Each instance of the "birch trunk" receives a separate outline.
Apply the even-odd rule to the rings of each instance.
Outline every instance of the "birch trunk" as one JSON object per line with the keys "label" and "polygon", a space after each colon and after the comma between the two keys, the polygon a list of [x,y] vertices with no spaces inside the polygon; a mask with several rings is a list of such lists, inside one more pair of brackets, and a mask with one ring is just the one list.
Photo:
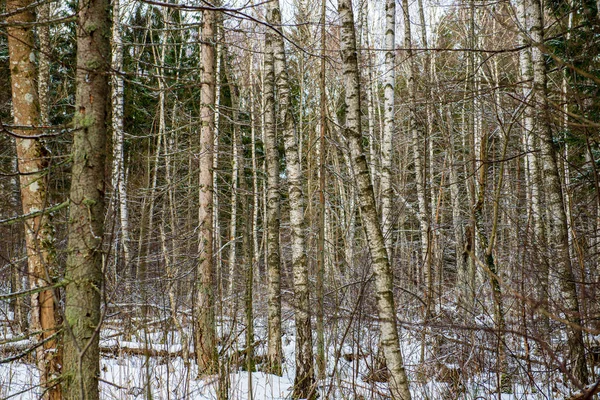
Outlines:
{"label": "birch trunk", "polygon": [[[259,199],[258,164],[256,149],[256,141],[255,100],[254,78],[252,73],[250,73],[251,78],[250,97],[251,142],[252,175],[252,199],[253,203],[252,210],[252,231],[254,232],[253,239],[253,259],[252,263],[254,266],[258,266],[260,262],[260,251],[258,235]],[[257,267],[254,269],[258,272],[259,268]],[[250,68],[252,68],[252,63],[249,63]]]}
{"label": "birch trunk", "polygon": [[115,206],[115,210],[119,209],[120,237],[124,260],[123,264],[126,272],[128,270],[130,261],[129,232],[129,222],[127,204],[127,196],[125,176],[124,155],[123,143],[124,139],[124,86],[122,77],[123,61],[123,45],[122,41],[120,16],[121,8],[120,0],[113,0],[112,51],[112,119],[113,143],[112,187],[114,192]]}
{"label": "birch trunk", "polygon": [[395,0],[386,0],[386,9],[385,49],[384,80],[384,122],[381,155],[382,160],[381,189],[381,201],[382,229],[385,239],[385,244],[389,259],[392,260],[393,238],[393,227],[392,204],[393,193],[391,177],[392,173],[393,140],[394,136],[395,120],[394,116],[395,112],[395,40],[396,18],[396,9]]}
{"label": "birch trunk", "polygon": [[101,295],[103,287],[102,242],[104,227],[105,159],[107,109],[109,90],[106,58],[110,51],[109,5],[107,0],[90,0],[80,4],[78,14],[77,38],[76,111],[73,121],[75,129],[72,154],[72,177],[70,193],[70,204],[67,258],[65,278],[66,283],[63,383],[65,399],[99,399],[99,337],[101,318]]}
{"label": "birch trunk", "polygon": [[466,306],[473,303],[468,299],[471,292],[468,283],[468,254],[464,252],[465,248],[463,221],[463,211],[461,207],[461,183],[459,171],[457,166],[460,165],[461,159],[456,150],[453,121],[453,116],[450,107],[446,107],[446,118],[450,167],[449,172],[450,197],[452,210],[452,220],[455,242],[457,281],[459,292],[457,293],[462,302],[462,306]]}
{"label": "birch trunk", "polygon": [[[238,143],[239,127],[238,128],[239,100],[236,92],[237,88],[232,83],[233,76],[227,73],[227,79],[230,89],[232,105],[232,121],[233,125],[232,134],[232,189],[230,208],[230,234],[229,243],[230,249],[228,257],[229,271],[229,278],[228,297],[233,299],[234,289],[234,284],[236,276],[237,240],[238,194],[240,162],[238,153],[239,141]],[[230,71],[230,68],[224,64],[225,71]]]}
{"label": "birch trunk", "polygon": [[[290,217],[292,248],[292,258],[296,336],[295,348],[296,364],[296,373],[292,398],[316,398],[316,392],[314,386],[313,346],[309,297],[307,258],[307,252],[305,240],[305,227],[304,210],[306,201],[303,191],[303,179],[302,168],[298,151],[298,140],[292,112],[291,93],[287,72],[286,58],[283,37],[272,34],[271,51],[273,55],[276,88],[279,96],[278,100],[279,108],[277,127],[281,130],[284,141],[290,210]],[[268,2],[267,11],[267,20],[272,26],[281,27],[281,15],[279,5],[279,0]]]}
{"label": "birch trunk", "polygon": [[319,144],[319,211],[317,253],[316,293],[317,297],[316,327],[317,333],[317,357],[318,379],[324,379],[326,375],[326,364],[324,330],[324,286],[325,264],[325,214],[326,210],[325,201],[325,172],[326,146],[325,141],[327,117],[326,114],[327,107],[326,84],[325,50],[326,42],[326,29],[325,25],[326,19],[326,0],[321,0],[321,19],[320,23],[321,39],[320,86],[320,118],[319,127],[320,131]]}
{"label": "birch trunk", "polygon": [[282,372],[281,314],[281,268],[279,243],[280,223],[279,163],[275,114],[275,94],[274,90],[275,80],[273,49],[273,33],[266,33],[264,67],[264,80],[263,95],[265,108],[263,112],[264,118],[265,167],[267,176],[266,223],[267,236],[266,247],[266,257],[268,281],[268,371],[273,374],[281,376]]}
{"label": "birch trunk", "polygon": [[[462,138],[464,176],[469,178],[464,179],[468,202],[470,223],[464,229],[464,245],[462,251],[463,256],[467,256],[469,252],[476,251],[475,219],[473,211],[476,203],[476,167],[475,162],[476,158],[475,141],[476,132],[475,123],[475,101],[474,97],[475,87],[475,54],[472,50],[467,57],[467,69],[465,77],[465,90],[463,99],[462,116]],[[477,288],[477,270],[474,257],[465,257],[465,266],[464,273],[459,274],[459,284],[463,287],[460,299],[461,305],[465,317],[469,318],[476,304],[475,299]],[[468,15],[469,23],[467,43],[468,48],[474,50],[476,46],[475,17],[475,0],[469,0],[469,6]]]}
{"label": "birch trunk", "polygon": [[412,48],[411,26],[408,0],[402,0],[402,4],[404,19],[404,43],[407,53],[409,65],[407,69],[407,82],[409,97],[409,128],[412,141],[413,155],[415,174],[415,182],[417,190],[418,206],[421,241],[421,260],[423,268],[423,283],[425,284],[426,304],[431,295],[430,290],[432,278],[429,236],[430,232],[429,221],[428,200],[426,192],[426,169],[424,159],[422,140],[422,134],[417,126],[417,107],[415,75],[416,71],[416,62]]}
{"label": "birch trunk", "polygon": [[[543,180],[539,169],[539,156],[536,151],[538,133],[534,129],[535,109],[531,82],[533,78],[533,72],[531,52],[528,48],[520,52],[520,68],[521,80],[525,83],[522,90],[523,100],[526,104],[523,114],[524,149],[526,153],[525,166],[526,197],[528,221],[531,221],[533,228],[533,243],[537,248],[544,249],[547,245],[546,233],[543,219],[540,184]],[[548,265],[544,257],[539,257],[540,251],[533,252],[533,264],[541,268],[541,272],[536,275],[539,280],[539,300],[544,307],[548,307]],[[518,4],[518,17],[521,27],[520,44],[527,47],[530,41],[528,35],[524,30],[530,26],[528,12],[527,1],[523,1]],[[544,336],[549,333],[548,317],[542,317],[544,326]]]}
{"label": "birch trunk", "polygon": [[50,57],[51,49],[49,24],[43,24],[50,20],[51,12],[51,2],[45,2],[37,7],[37,19],[38,23],[42,23],[37,28],[37,33],[39,42],[38,63],[38,91],[39,97],[40,123],[46,126],[50,124],[49,111],[50,74]]}
{"label": "birch trunk", "polygon": [[547,209],[550,216],[548,234],[549,248],[548,261],[555,263],[559,281],[561,296],[560,303],[564,305],[565,318],[571,323],[566,327],[569,349],[570,366],[573,375],[583,384],[588,383],[588,376],[582,332],[580,328],[582,321],[576,284],[570,257],[568,225],[557,160],[557,153],[554,145],[552,129],[550,123],[549,107],[547,93],[547,83],[545,58],[540,47],[544,40],[544,30],[542,6],[541,0],[529,0],[530,30],[532,43],[533,85],[535,105],[539,111],[537,129],[537,133],[540,138],[540,143],[542,167],[545,183]]}
{"label": "birch trunk", "polygon": [[396,319],[393,292],[393,277],[377,212],[373,190],[369,177],[369,172],[362,143],[360,104],[360,85],[352,4],[351,0],[340,0],[338,4],[342,24],[341,33],[342,59],[344,67],[344,75],[346,94],[347,119],[344,128],[344,135],[348,141],[352,166],[355,172],[355,181],[357,186],[362,222],[366,234],[374,269],[377,305],[380,320],[381,342],[390,376],[389,382],[390,392],[393,399],[409,400],[411,395],[400,349]]}
{"label": "birch trunk", "polygon": [[199,177],[199,261],[197,277],[197,295],[195,337],[195,350],[199,376],[216,373],[218,369],[218,359],[215,322],[215,301],[213,283],[213,162],[214,155],[213,148],[215,124],[214,120],[215,102],[215,33],[216,11],[205,10],[203,16],[202,28],[201,63],[201,115],[202,125],[200,134]]}
{"label": "birch trunk", "polygon": [[[493,206],[492,234],[488,237],[484,227],[484,218],[483,214],[485,197],[487,185],[487,168],[485,163],[487,159],[487,139],[484,135],[482,139],[481,150],[479,158],[484,165],[479,172],[479,188],[477,202],[474,208],[475,222],[477,232],[484,256],[484,265],[491,285],[494,304],[494,320],[497,332],[497,340],[499,384],[499,393],[511,393],[511,378],[508,372],[508,364],[506,352],[506,326],[502,288],[500,284],[499,273],[493,254],[495,239],[495,234],[497,229],[500,199],[504,169],[504,163],[501,164],[500,170],[500,177],[496,187]],[[508,137],[506,137],[502,159],[506,157],[506,151],[508,143]],[[474,252],[470,256],[475,257]]]}
{"label": "birch trunk", "polygon": [[[433,269],[436,255],[441,250],[436,247],[436,240],[435,231],[431,228],[431,224],[437,225],[438,207],[438,198],[434,181],[434,163],[435,159],[434,142],[434,118],[437,114],[433,108],[432,78],[434,74],[432,71],[433,64],[431,53],[425,50],[423,57],[423,69],[422,79],[424,88],[422,90],[424,94],[426,122],[425,140],[426,148],[424,159],[425,170],[429,166],[429,171],[425,178],[425,188],[429,182],[429,194],[426,190],[424,195],[429,196],[428,202],[429,206],[428,252],[427,265],[430,276],[428,283],[427,281],[429,294],[426,315],[428,319],[432,307],[431,303],[434,298],[434,281],[442,278],[443,267],[439,269],[438,273]],[[423,0],[418,0],[418,8],[420,27],[420,37],[423,48],[428,49],[427,28]],[[427,182],[427,177],[431,181]]]}
{"label": "birch trunk", "polygon": [[[219,216],[220,206],[218,181],[219,183],[219,156],[220,150],[219,139],[219,135],[215,134],[213,138],[213,146],[212,150],[213,156],[213,172],[212,176],[213,182],[212,192],[213,204],[212,208],[213,216],[213,244],[212,248],[219,250],[214,254],[213,263],[213,271],[216,271],[216,286],[219,298],[222,298],[223,290],[223,282],[222,278],[223,268],[222,245],[221,226],[219,222]],[[215,91],[214,124],[214,132],[220,132],[221,122],[221,74],[222,68],[221,45],[217,42],[215,45],[216,61],[215,74]],[[219,314],[223,316],[223,312],[222,302],[219,301]],[[216,36],[218,37],[220,33],[220,26],[216,26],[217,31]],[[201,54],[202,52],[202,44],[201,46]]]}
{"label": "birch trunk", "polygon": [[[38,89],[36,85],[36,76],[33,25],[13,26],[7,28],[10,73],[11,71],[12,111],[15,125],[30,127],[34,129],[16,129],[15,133],[23,136],[15,139],[22,208],[25,215],[38,211],[48,208],[48,184],[47,171],[49,154],[40,139],[35,137],[43,132],[35,127],[40,126],[41,117],[39,108]],[[53,400],[62,398],[58,381],[61,370],[61,353],[56,336],[60,319],[54,290],[50,289],[33,294],[31,298],[31,328],[33,332],[44,332],[34,337],[38,341],[49,340],[36,351],[36,362],[40,372],[40,384],[43,391],[43,399]],[[42,214],[25,220],[24,225],[27,259],[27,271],[30,282],[30,289],[41,288],[53,285],[59,276],[56,266],[56,251],[54,245],[54,231],[49,215]],[[30,23],[35,21],[31,0],[12,0],[7,2],[6,9],[8,13],[24,8],[26,9],[7,18],[7,23]]]}

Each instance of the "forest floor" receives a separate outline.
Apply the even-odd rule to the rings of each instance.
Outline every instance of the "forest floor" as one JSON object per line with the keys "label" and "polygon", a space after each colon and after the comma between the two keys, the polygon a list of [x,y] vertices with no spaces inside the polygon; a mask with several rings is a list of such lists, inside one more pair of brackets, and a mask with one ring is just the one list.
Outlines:
{"label": "forest floor", "polygon": [[[222,374],[229,379],[219,379],[219,375],[197,378],[195,362],[184,362],[180,336],[175,330],[140,330],[124,335],[122,329],[108,328],[102,331],[101,388],[101,399],[196,399],[201,400],[218,399],[219,387],[228,387],[228,398],[234,400],[266,400],[291,399],[291,390],[295,374],[294,357],[295,340],[293,323],[288,320],[284,327],[283,346],[285,360],[282,377],[259,371],[251,373],[243,370],[243,361],[229,357],[228,374]],[[387,399],[387,383],[373,382],[371,378],[376,363],[377,333],[371,327],[357,330],[333,329],[327,335],[327,378],[318,382],[319,399]],[[403,330],[403,350],[414,399],[499,399],[503,400],[530,399],[564,399],[566,394],[558,392],[541,377],[537,390],[517,382],[512,383],[512,394],[496,394],[497,373],[482,372],[459,384],[453,374],[452,366],[436,364],[426,371],[418,367],[421,354],[421,340],[415,335]],[[39,400],[41,392],[38,386],[38,373],[30,358],[0,364],[0,399]],[[231,354],[240,354],[244,343],[244,328],[237,321],[236,334],[224,339],[222,332],[233,331],[225,324],[221,324],[220,336]],[[256,353],[259,357],[265,352],[266,332],[264,325],[256,324]]]}

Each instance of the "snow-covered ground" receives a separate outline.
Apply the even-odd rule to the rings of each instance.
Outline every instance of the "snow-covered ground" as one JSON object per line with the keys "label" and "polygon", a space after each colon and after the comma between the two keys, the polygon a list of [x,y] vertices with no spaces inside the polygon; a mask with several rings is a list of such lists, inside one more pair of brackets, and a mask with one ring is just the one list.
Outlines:
{"label": "snow-covered ground", "polygon": [[[181,356],[162,356],[150,357],[115,351],[112,355],[104,354],[101,363],[101,398],[106,400],[113,399],[196,399],[200,400],[217,399],[218,385],[229,385],[229,399],[235,400],[290,399],[295,370],[294,363],[294,328],[289,322],[284,328],[283,346],[285,357],[283,376],[274,376],[260,371],[249,373],[238,368],[227,374],[228,382],[215,375],[196,379],[196,367],[192,359],[187,366]],[[387,399],[387,387],[385,383],[371,382],[366,378],[375,361],[373,355],[376,351],[377,335],[373,329],[361,328],[348,333],[340,331],[328,337],[328,377],[319,383],[320,399]],[[403,339],[403,352],[409,373],[414,399],[499,399],[495,391],[497,375],[493,373],[481,373],[472,377],[458,392],[452,390],[452,383],[435,381],[440,371],[429,371],[419,377],[418,363],[420,355],[420,341],[405,332]],[[0,399],[39,399],[38,375],[34,365],[23,361],[0,364]],[[147,333],[123,337],[115,329],[106,329],[103,333],[102,345],[106,347],[149,348],[159,351],[178,352],[181,348],[180,337],[175,331]],[[551,392],[548,382],[541,382],[537,390],[514,383],[512,394],[502,394],[501,400],[542,399],[564,399],[564,394]],[[257,349],[257,354],[264,354],[264,327],[257,329],[257,339],[262,343]],[[238,348],[243,348],[243,334],[237,336],[241,342]]]}

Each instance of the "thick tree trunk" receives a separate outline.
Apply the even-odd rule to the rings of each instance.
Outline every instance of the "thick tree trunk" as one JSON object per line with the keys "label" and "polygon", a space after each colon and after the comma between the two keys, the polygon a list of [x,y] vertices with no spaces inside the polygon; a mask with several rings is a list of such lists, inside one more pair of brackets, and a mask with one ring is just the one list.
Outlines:
{"label": "thick tree trunk", "polygon": [[201,63],[201,115],[202,125],[200,135],[200,150],[199,161],[200,165],[199,184],[199,263],[197,275],[197,293],[195,339],[195,350],[199,376],[216,373],[218,369],[218,356],[216,344],[215,305],[213,270],[213,163],[214,154],[213,145],[215,124],[214,120],[215,102],[215,33],[216,11],[204,11],[202,28]]}
{"label": "thick tree trunk", "polygon": [[[288,80],[285,50],[282,36],[271,33],[272,37],[271,48],[274,61],[275,82],[278,94],[279,113],[276,126],[281,130],[284,141],[290,208],[290,217],[292,248],[292,258],[296,336],[296,373],[292,398],[315,398],[316,393],[314,387],[313,347],[309,298],[307,258],[307,252],[305,240],[305,230],[304,209],[306,201],[303,191],[303,179],[302,168],[298,151],[298,143],[292,111],[290,84]],[[267,19],[269,23],[277,27],[281,27],[281,15],[279,5],[279,0],[275,0],[268,3],[267,10]]]}
{"label": "thick tree trunk", "polygon": [[281,273],[279,240],[280,224],[279,162],[275,116],[275,95],[274,91],[275,79],[274,60],[272,47],[273,43],[273,33],[267,33],[266,37],[264,61],[264,82],[263,95],[265,108],[263,112],[264,118],[265,167],[267,176],[266,223],[267,238],[266,243],[266,257],[268,280],[268,371],[273,374],[282,375],[281,311],[281,291],[280,287]]}
{"label": "thick tree trunk", "polygon": [[[12,106],[15,125],[29,127],[34,129],[16,129],[15,133],[24,136],[32,136],[31,139],[21,137],[15,139],[16,145],[22,208],[25,215],[48,208],[48,184],[47,171],[49,154],[39,138],[35,138],[41,131],[35,127],[41,122],[36,75],[33,26],[9,26],[7,30],[12,90]],[[41,335],[36,335],[35,339],[39,341],[50,339],[36,351],[36,360],[40,373],[40,384],[44,392],[43,399],[61,399],[60,385],[58,386],[61,364],[61,351],[56,337],[59,320],[57,301],[54,290],[44,290],[31,296],[31,327],[34,332],[44,331]],[[54,231],[49,215],[42,214],[25,220],[24,226],[27,256],[27,270],[30,282],[30,289],[46,287],[55,283],[59,275],[56,266],[56,251],[54,245]],[[8,18],[7,23],[34,23],[34,9],[29,8]],[[6,8],[8,13],[21,8],[31,7],[32,2],[28,0],[12,0],[7,2]]]}
{"label": "thick tree trunk", "polygon": [[355,172],[355,181],[357,185],[362,221],[370,250],[374,271],[378,313],[380,318],[381,340],[388,369],[390,373],[389,387],[393,399],[409,400],[411,397],[407,378],[400,349],[394,303],[392,273],[376,208],[373,188],[369,178],[369,172],[362,143],[360,103],[360,86],[353,13],[351,0],[340,0],[338,4],[342,25],[341,31],[342,55],[346,92],[347,119],[343,134],[347,138],[350,149],[351,164]]}
{"label": "thick tree trunk", "polygon": [[101,319],[100,303],[103,286],[102,247],[104,212],[106,137],[107,133],[108,73],[109,65],[107,61],[110,51],[109,4],[107,0],[90,0],[80,4],[78,14],[77,38],[76,111],[73,121],[75,130],[72,154],[72,177],[70,193],[70,205],[67,264],[65,277],[66,283],[64,350],[64,394],[67,399],[84,399],[91,400],[99,398],[98,380],[99,376],[99,338]]}
{"label": "thick tree trunk", "polygon": [[546,202],[549,218],[548,240],[550,250],[547,256],[556,266],[561,291],[559,303],[564,305],[567,320],[571,323],[566,327],[569,349],[570,367],[574,376],[583,384],[588,383],[588,377],[582,331],[580,327],[582,321],[576,284],[570,257],[569,244],[568,224],[557,161],[557,157],[550,120],[547,89],[546,65],[544,56],[540,47],[544,39],[544,31],[542,5],[541,0],[530,0],[529,7],[531,39],[533,43],[532,54],[535,107],[539,110],[538,126],[538,134],[540,138],[541,159],[546,191]]}

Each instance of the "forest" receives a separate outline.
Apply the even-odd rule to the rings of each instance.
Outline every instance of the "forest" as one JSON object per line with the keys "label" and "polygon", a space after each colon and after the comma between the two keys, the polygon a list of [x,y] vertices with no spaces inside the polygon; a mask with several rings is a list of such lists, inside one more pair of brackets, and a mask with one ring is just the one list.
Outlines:
{"label": "forest", "polygon": [[0,0],[0,399],[145,399],[394,399],[537,399],[592,400],[600,396],[600,1],[578,0]]}

